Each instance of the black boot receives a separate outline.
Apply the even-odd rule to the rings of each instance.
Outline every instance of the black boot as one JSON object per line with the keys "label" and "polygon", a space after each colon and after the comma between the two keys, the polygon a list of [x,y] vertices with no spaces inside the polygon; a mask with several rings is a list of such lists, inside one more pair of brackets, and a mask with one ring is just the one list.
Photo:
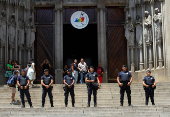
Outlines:
{"label": "black boot", "polygon": [[25,105],[22,105],[21,108],[25,108]]}
{"label": "black boot", "polygon": [[44,104],[43,103],[41,107],[44,108]]}
{"label": "black boot", "polygon": [[123,106],[123,103],[121,101],[120,106]]}
{"label": "black boot", "polygon": [[89,104],[88,102],[87,107],[90,107],[90,103]]}
{"label": "black boot", "polygon": [[94,104],[94,107],[98,107],[97,104]]}

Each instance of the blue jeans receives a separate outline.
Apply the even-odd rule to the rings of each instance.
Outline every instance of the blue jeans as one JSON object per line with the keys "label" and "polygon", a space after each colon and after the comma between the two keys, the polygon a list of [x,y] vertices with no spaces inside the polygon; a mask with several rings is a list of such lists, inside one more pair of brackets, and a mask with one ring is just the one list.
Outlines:
{"label": "blue jeans", "polygon": [[83,80],[84,81],[86,77],[86,73],[80,72],[80,83],[83,84]]}
{"label": "blue jeans", "polygon": [[[78,71],[74,71],[75,73],[75,75],[73,75],[75,78],[75,85],[77,83],[78,79]],[[74,73],[73,72],[73,74],[74,74]]]}

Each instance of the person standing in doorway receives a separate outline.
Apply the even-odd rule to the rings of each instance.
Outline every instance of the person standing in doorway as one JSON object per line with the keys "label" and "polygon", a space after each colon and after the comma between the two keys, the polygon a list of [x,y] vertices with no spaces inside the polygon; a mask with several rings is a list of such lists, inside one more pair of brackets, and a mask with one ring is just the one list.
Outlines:
{"label": "person standing in doorway", "polygon": [[71,70],[69,70],[68,69],[67,74],[69,74],[64,77],[64,81],[63,81],[65,85],[65,94],[64,92],[65,98],[65,107],[67,107],[68,103],[68,99],[69,91],[72,99],[72,107],[75,107],[74,102],[75,104],[75,100],[74,95],[75,97],[74,92],[74,87],[75,79],[73,75],[72,77]]}
{"label": "person standing in doorway", "polygon": [[33,108],[30,96],[29,89],[30,80],[29,79],[27,75],[26,77],[26,72],[23,68],[23,70],[21,70],[21,74],[18,78],[17,80],[17,84],[20,89],[20,96],[22,104],[22,107],[20,108],[25,108],[24,93],[26,95],[28,102],[30,106],[30,108]]}
{"label": "person standing in doorway", "polygon": [[100,84],[97,73],[95,72],[94,71],[94,67],[92,66],[90,67],[90,71],[91,72],[87,73],[87,78],[86,76],[85,82],[87,83],[88,93],[88,102],[87,107],[90,107],[91,95],[93,91],[94,101],[94,107],[97,107],[97,91],[99,87],[100,89]]}
{"label": "person standing in doorway", "polygon": [[85,63],[83,58],[81,58],[79,65],[78,63],[78,68],[80,72],[80,82],[82,85],[86,77],[86,75],[88,71],[88,67],[86,63]]}
{"label": "person standing in doorway", "polygon": [[154,104],[155,106],[154,99],[154,90],[156,87],[156,82],[154,77],[152,76],[151,75],[151,71],[149,70],[146,72],[147,76],[145,76],[143,80],[143,84],[145,92],[145,98],[146,100],[145,105],[148,106],[148,101],[150,96],[150,98],[153,106]]}
{"label": "person standing in doorway", "polygon": [[72,76],[76,77],[75,76],[75,74],[74,65],[72,63],[70,66],[71,73],[72,71]]}
{"label": "person standing in doorway", "polygon": [[67,75],[68,66],[66,65],[65,64],[63,71],[63,77]]}
{"label": "person standing in doorway", "polygon": [[99,63],[96,71],[97,72],[100,83],[102,83],[102,79],[104,71],[105,70],[101,67],[101,63]]}
{"label": "person standing in doorway", "polygon": [[126,91],[128,99],[128,102],[129,106],[133,106],[131,104],[131,91],[130,86],[132,82],[133,79],[131,74],[128,70],[127,72],[127,66],[125,65],[122,66],[122,71],[118,74],[117,81],[119,85],[120,89],[120,106],[123,106],[124,95],[125,91]]}
{"label": "person standing in doorway", "polygon": [[75,78],[75,85],[78,81],[78,70],[77,59],[75,59],[73,64],[74,66],[75,77],[74,75]]}
{"label": "person standing in doorway", "polygon": [[45,61],[44,59],[44,61],[41,65],[41,66],[43,69],[43,76],[44,74],[44,70],[47,69],[50,71],[51,66],[47,58]]}

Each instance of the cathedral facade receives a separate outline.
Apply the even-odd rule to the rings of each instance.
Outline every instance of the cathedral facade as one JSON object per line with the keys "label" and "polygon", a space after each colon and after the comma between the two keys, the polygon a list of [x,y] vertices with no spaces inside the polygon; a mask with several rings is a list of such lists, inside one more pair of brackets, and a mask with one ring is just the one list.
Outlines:
{"label": "cathedral facade", "polygon": [[[134,82],[142,82],[142,80],[145,75],[145,71],[149,69],[152,71],[152,75],[156,78],[158,82],[165,82],[170,81],[170,75],[168,71],[170,67],[169,56],[169,49],[170,41],[168,40],[169,36],[169,30],[170,26],[168,26],[170,12],[168,5],[170,5],[169,0],[0,0],[0,66],[1,74],[3,75],[7,68],[7,64],[9,59],[18,61],[22,68],[26,67],[30,59],[33,58],[36,66],[37,78],[36,82],[39,83],[42,72],[41,63],[47,58],[52,66],[51,73],[55,78],[55,83],[62,83],[63,77],[63,65],[70,65],[73,60],[83,58],[89,67],[92,65],[96,67],[98,63],[101,63],[104,69],[103,82],[107,83],[110,82],[116,82],[117,73],[121,71],[122,64],[127,64],[129,70],[132,74],[134,78]],[[75,29],[71,24],[70,17],[77,11],[83,11],[89,16],[89,22],[87,27],[83,29]]]}

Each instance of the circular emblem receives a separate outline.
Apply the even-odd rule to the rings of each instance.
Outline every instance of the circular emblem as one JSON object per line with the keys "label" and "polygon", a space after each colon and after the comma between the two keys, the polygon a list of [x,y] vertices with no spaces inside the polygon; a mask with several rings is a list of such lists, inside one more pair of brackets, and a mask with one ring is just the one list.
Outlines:
{"label": "circular emblem", "polygon": [[73,13],[70,20],[71,20],[71,22],[72,26],[78,29],[82,29],[86,27],[87,26],[89,22],[89,18],[87,14],[85,12],[81,11],[76,11],[78,12]]}

